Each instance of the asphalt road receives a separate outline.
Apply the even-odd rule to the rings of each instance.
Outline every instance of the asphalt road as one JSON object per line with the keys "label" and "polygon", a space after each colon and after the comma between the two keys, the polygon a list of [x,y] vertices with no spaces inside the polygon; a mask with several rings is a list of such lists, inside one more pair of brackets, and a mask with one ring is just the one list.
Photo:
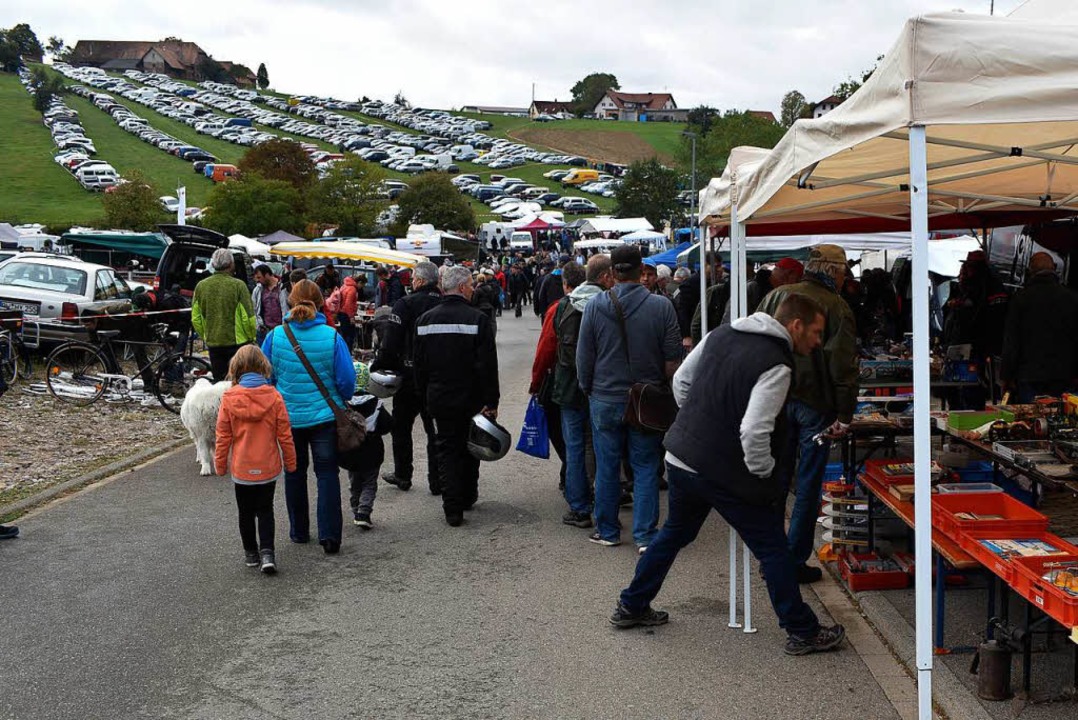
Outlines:
{"label": "asphalt road", "polygon": [[[787,658],[760,579],[753,577],[757,635],[727,629],[726,529],[714,514],[698,541],[681,556],[655,605],[671,611],[671,624],[652,630],[615,631],[606,622],[619,590],[629,581],[637,558],[631,543],[610,550],[585,542],[587,531],[562,525],[555,464],[516,454],[483,468],[479,504],[461,529],[445,525],[439,503],[419,484],[408,494],[382,484],[369,534],[347,525],[341,555],[325,556],[319,546],[289,544],[282,488],[277,493],[278,576],[266,577],[244,567],[229,481],[199,478],[190,447],[22,519],[22,538],[0,544],[0,718],[56,720],[98,718],[735,718],[892,718],[898,716],[854,650],[800,658]],[[538,319],[504,316],[500,322],[502,419],[515,434],[521,424]],[[416,478],[426,477],[420,449]]]}

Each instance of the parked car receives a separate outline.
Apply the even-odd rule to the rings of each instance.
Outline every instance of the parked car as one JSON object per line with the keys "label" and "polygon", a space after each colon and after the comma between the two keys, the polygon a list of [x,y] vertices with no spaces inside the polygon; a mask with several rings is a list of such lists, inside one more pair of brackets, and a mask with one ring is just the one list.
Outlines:
{"label": "parked car", "polygon": [[[178,284],[182,293],[189,298],[198,282],[211,274],[210,260],[215,249],[230,247],[228,237],[211,230],[191,225],[162,224],[157,227],[171,240],[161,256],[153,283],[154,289],[170,288]],[[235,264],[234,276],[248,283],[247,255],[239,249],[233,249]]]}
{"label": "parked car", "polygon": [[130,309],[132,292],[126,281],[107,266],[84,262],[72,257],[41,253],[20,253],[0,264],[0,304],[9,309],[21,311],[30,318],[43,321],[76,318],[86,314],[126,312]]}

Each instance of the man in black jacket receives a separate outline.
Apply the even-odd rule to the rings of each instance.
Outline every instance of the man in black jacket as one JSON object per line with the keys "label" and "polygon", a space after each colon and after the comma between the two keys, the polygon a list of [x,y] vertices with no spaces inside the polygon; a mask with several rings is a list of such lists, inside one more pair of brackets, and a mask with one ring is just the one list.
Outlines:
{"label": "man in black jacket", "polygon": [[435,456],[440,478],[445,516],[448,524],[455,527],[463,523],[463,512],[471,508],[478,499],[479,460],[472,456],[467,447],[472,417],[479,413],[496,420],[499,397],[498,362],[494,331],[490,317],[469,305],[473,291],[471,274],[467,267],[453,266],[445,269],[441,279],[444,301],[418,319],[416,326],[415,349],[415,375],[422,402],[434,423]]}
{"label": "man in black jacket", "polygon": [[528,291],[529,283],[527,276],[525,275],[522,263],[518,262],[512,265],[507,281],[510,300],[510,304],[514,309],[515,317],[522,317],[522,307]]}
{"label": "man in black jacket", "polygon": [[402,375],[402,386],[393,398],[393,419],[392,436],[394,471],[382,475],[384,481],[405,491],[411,489],[413,473],[413,429],[416,416],[420,416],[427,441],[428,484],[432,494],[440,495],[441,487],[435,468],[434,443],[434,430],[431,418],[421,404],[413,370],[415,325],[418,318],[441,302],[442,297],[438,287],[438,268],[432,263],[424,261],[417,264],[412,273],[412,293],[396,301],[388,320],[384,325],[381,347],[371,370],[391,370]]}
{"label": "man in black jacket", "polygon": [[662,530],[638,562],[633,582],[623,591],[610,622],[618,628],[667,623],[669,614],[650,607],[679,551],[694,540],[713,507],[737,531],[761,564],[773,608],[788,636],[785,653],[802,655],[838,647],[845,635],[841,624],[825,629],[800,594],[795,563],[789,551],[783,526],[785,487],[779,467],[790,461],[783,453],[786,443],[785,404],[793,378],[794,352],[805,356],[820,345],[825,319],[822,306],[801,294],[788,296],[773,317],[761,312],[721,327],[706,336],[676,372],[673,389],[681,409],[665,440],[669,485],[669,513]]}
{"label": "man in black jacket", "polygon": [[1014,392],[1018,403],[1031,403],[1037,395],[1059,396],[1071,387],[1073,379],[1077,376],[1078,346],[1075,335],[1078,324],[1078,298],[1073,291],[1059,283],[1054,260],[1047,252],[1037,252],[1030,258],[1026,286],[1014,295],[1009,305],[1003,342],[1002,375],[1005,385]]}
{"label": "man in black jacket", "polygon": [[[554,266],[549,272],[541,277],[536,288],[534,303],[534,313],[541,318],[545,317],[546,309],[557,302],[565,295],[560,264]],[[570,259],[565,258],[565,263]]]}

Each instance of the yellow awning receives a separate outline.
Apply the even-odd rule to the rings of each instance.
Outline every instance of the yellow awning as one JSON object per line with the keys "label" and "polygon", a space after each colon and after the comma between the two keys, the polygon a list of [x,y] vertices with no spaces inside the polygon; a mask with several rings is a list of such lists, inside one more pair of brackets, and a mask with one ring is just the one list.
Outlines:
{"label": "yellow awning", "polygon": [[324,258],[358,260],[407,267],[412,267],[425,258],[409,253],[387,249],[364,243],[360,243],[336,241],[337,242],[285,242],[274,245],[272,251],[274,255],[302,258]]}

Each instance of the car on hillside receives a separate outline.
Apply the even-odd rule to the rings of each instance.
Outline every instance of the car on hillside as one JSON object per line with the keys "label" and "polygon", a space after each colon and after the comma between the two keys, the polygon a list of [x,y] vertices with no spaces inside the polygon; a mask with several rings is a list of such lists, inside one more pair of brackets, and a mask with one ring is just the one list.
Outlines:
{"label": "car on hillside", "polygon": [[179,207],[179,201],[176,197],[170,196],[161,196],[159,199],[160,204],[165,211],[170,213],[175,214]]}
{"label": "car on hillside", "polygon": [[598,206],[592,201],[582,198],[571,198],[560,205],[561,210],[568,214],[581,214],[594,213],[598,212]]}

